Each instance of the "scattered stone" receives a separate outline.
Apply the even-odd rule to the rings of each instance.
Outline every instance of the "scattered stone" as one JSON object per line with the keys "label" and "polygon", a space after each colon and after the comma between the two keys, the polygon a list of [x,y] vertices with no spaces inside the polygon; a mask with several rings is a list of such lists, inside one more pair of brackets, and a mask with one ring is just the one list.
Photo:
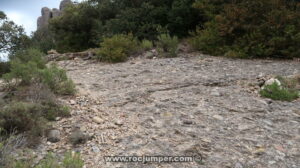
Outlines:
{"label": "scattered stone", "polygon": [[59,130],[53,129],[55,130],[51,130],[48,132],[47,139],[49,142],[55,143],[60,141],[61,135]]}
{"label": "scattered stone", "polygon": [[92,146],[92,151],[95,153],[99,153],[100,151],[99,147],[95,146]]}
{"label": "scattered stone", "polygon": [[217,89],[213,89],[211,92],[211,96],[218,96],[216,97],[221,96],[221,94]]}
{"label": "scattered stone", "polygon": [[189,120],[183,120],[183,124],[188,125],[194,124],[193,123],[193,121]]}
{"label": "scattered stone", "polygon": [[120,126],[121,126],[125,123],[123,121],[119,119],[120,120],[116,120],[115,123],[115,125]]}
{"label": "scattered stone", "polygon": [[[80,122],[81,135],[93,136],[93,139],[81,138],[86,144],[76,146],[79,148],[86,167],[99,167],[108,168],[113,167],[117,165],[104,163],[103,156],[116,155],[166,155],[187,156],[191,155],[203,156],[202,166],[195,162],[167,164],[160,165],[163,167],[224,167],[225,164],[232,168],[253,167],[271,168],[276,167],[288,168],[299,163],[299,140],[297,127],[299,123],[299,101],[285,103],[276,101],[270,104],[266,98],[261,101],[261,97],[253,92],[245,92],[250,87],[246,85],[257,80],[257,75],[262,72],[264,77],[275,75],[290,75],[300,68],[299,63],[288,61],[276,61],[266,64],[259,60],[250,60],[228,59],[220,57],[208,57],[213,61],[206,61],[197,55],[186,59],[181,57],[150,60],[142,56],[130,59],[134,64],[128,62],[116,64],[101,63],[91,60],[77,62],[73,60],[58,61],[58,64],[66,69],[69,77],[73,79],[76,84],[81,83],[77,88],[84,91],[85,97],[80,91],[75,100],[77,105],[71,106],[73,116],[54,122],[55,128],[61,129],[67,135],[73,135],[71,126]],[[62,151],[73,148],[71,143],[65,142],[69,138],[61,137],[60,142],[48,145],[43,144],[47,150]],[[106,121],[102,124],[98,124],[92,120],[95,115]],[[218,92],[217,97],[211,96],[213,90]],[[245,85],[239,85],[236,81],[244,81]],[[260,90],[256,82],[253,90]],[[275,160],[281,160],[272,165],[268,164]],[[125,165],[125,167],[137,167],[133,165]],[[157,166],[148,164],[151,168]],[[80,110],[82,113],[73,113]],[[277,143],[281,146],[272,146]],[[124,121],[119,123],[115,120]],[[266,120],[272,123],[264,122]]]}
{"label": "scattered stone", "polygon": [[99,117],[95,116],[97,117],[93,117],[93,121],[97,123],[98,124],[100,124],[104,122],[104,120]]}
{"label": "scattered stone", "polygon": [[224,118],[222,116],[218,115],[215,115],[212,117],[218,120],[223,120]]}
{"label": "scattered stone", "polygon": [[281,86],[281,82],[277,79],[276,78],[272,78],[268,80],[267,80],[262,87],[263,90],[265,86],[272,85],[273,83],[277,83],[278,86]]}
{"label": "scattered stone", "polygon": [[75,105],[76,103],[76,101],[74,100],[70,100],[70,105]]}

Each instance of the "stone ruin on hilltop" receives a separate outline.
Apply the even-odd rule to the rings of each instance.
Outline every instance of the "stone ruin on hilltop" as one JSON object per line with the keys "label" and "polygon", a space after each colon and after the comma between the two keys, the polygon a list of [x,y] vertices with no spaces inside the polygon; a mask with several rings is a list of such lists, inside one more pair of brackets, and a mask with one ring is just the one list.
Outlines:
{"label": "stone ruin on hilltop", "polygon": [[52,10],[47,7],[43,7],[41,11],[42,16],[39,17],[37,21],[37,29],[40,29],[44,27],[48,26],[50,18],[54,18],[61,15],[62,11],[70,4],[74,4],[73,3],[71,0],[62,0],[60,4],[60,5],[59,9],[55,8],[52,9]]}

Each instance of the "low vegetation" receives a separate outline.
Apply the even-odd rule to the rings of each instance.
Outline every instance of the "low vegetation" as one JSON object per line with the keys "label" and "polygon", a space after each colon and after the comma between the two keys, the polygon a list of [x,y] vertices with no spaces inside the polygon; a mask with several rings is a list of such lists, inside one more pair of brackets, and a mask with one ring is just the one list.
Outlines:
{"label": "low vegetation", "polygon": [[145,51],[152,49],[154,46],[153,47],[153,42],[145,39],[143,40],[142,40],[141,44],[141,48]]}
{"label": "low vegetation", "polygon": [[66,152],[62,159],[52,153],[48,153],[45,158],[41,160],[38,164],[34,165],[32,160],[25,160],[27,161],[19,160],[10,160],[11,162],[6,165],[5,164],[6,168],[82,168],[84,165],[84,163],[79,153],[67,152]]}
{"label": "low vegetation", "polygon": [[289,101],[291,101],[298,98],[299,96],[299,92],[294,90],[286,89],[288,88],[283,88],[276,83],[274,83],[271,85],[264,86],[266,87],[260,91],[260,94],[264,97],[270,98],[274,100]]}
{"label": "low vegetation", "polygon": [[287,101],[292,101],[300,97],[300,80],[299,76],[291,77],[283,77],[279,76],[276,78],[280,81],[280,85],[276,82],[272,83],[274,84],[264,86],[260,92],[261,96],[269,98],[274,100]]}
{"label": "low vegetation", "polygon": [[[13,146],[14,149],[19,147],[15,145],[9,140],[15,136],[22,136],[24,141],[23,146],[30,147],[38,145],[41,137],[46,133],[50,126],[49,121],[53,121],[58,117],[66,117],[70,116],[69,109],[56,100],[56,95],[71,95],[75,93],[75,86],[71,80],[67,78],[66,72],[54,65],[46,66],[46,62],[44,59],[44,54],[36,49],[29,49],[16,52],[15,54],[11,55],[10,66],[10,71],[2,76],[2,79],[4,79],[6,88],[5,92],[5,96],[0,102],[0,136],[1,138],[0,143],[6,147]],[[11,159],[11,158],[0,153],[0,159],[6,164],[12,162],[6,159]],[[18,167],[23,168],[27,164],[16,162],[13,168]],[[43,168],[48,165],[41,164],[41,167]],[[9,167],[8,164],[3,167]],[[8,150],[6,148],[1,150]]]}
{"label": "low vegetation", "polygon": [[134,53],[134,52],[138,51],[139,47],[138,39],[134,38],[132,34],[124,35],[126,34],[117,34],[112,37],[108,38],[105,38],[103,42],[100,44],[101,48],[97,51],[97,59],[101,61],[114,63],[126,61],[129,55]]}
{"label": "low vegetation", "polygon": [[168,34],[162,34],[156,38],[158,38],[157,44],[158,50],[160,53],[162,57],[175,57],[177,56],[177,52],[179,41],[177,37],[175,36],[172,37]]}

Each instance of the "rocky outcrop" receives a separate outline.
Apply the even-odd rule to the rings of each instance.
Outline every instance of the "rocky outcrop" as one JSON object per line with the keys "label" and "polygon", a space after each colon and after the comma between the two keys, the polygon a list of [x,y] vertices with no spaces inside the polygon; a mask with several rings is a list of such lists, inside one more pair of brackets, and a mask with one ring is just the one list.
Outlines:
{"label": "rocky outcrop", "polygon": [[65,9],[68,5],[72,4],[72,1],[70,0],[65,0],[61,1],[60,5],[60,9],[61,11]]}
{"label": "rocky outcrop", "polygon": [[[68,75],[76,84],[78,91],[77,95],[63,100],[71,109],[71,117],[62,119],[53,124],[53,128],[60,130],[62,136],[60,141],[54,144],[45,143],[45,151],[52,151],[57,154],[61,151],[73,149],[81,153],[86,167],[97,168],[113,168],[120,167],[127,168],[158,167],[153,163],[109,163],[104,161],[103,156],[158,156],[196,156],[198,162],[188,162],[164,164],[158,165],[162,168],[179,168],[183,167],[194,168],[222,168],[226,167],[239,168],[253,167],[274,168],[281,168],[300,167],[299,149],[300,99],[290,102],[275,101],[260,97],[258,92],[263,83],[274,76],[297,76],[300,72],[300,63],[291,61],[263,60],[243,60],[214,57],[191,53],[182,55],[182,57],[161,59],[138,57],[133,58],[124,63],[112,64],[98,63],[94,60],[86,61],[80,58],[55,62],[66,70]],[[94,138],[86,139],[84,135]]]}
{"label": "rocky outcrop", "polygon": [[52,10],[52,17],[54,18],[60,15],[60,13],[61,13],[59,9],[55,8],[53,9]]}
{"label": "rocky outcrop", "polygon": [[95,51],[86,51],[74,53],[68,53],[60,54],[58,53],[54,50],[50,50],[49,52],[48,50],[47,61],[51,61],[68,60],[73,60],[77,58],[81,58],[86,60],[89,59],[90,59],[96,55]]}
{"label": "rocky outcrop", "polygon": [[44,27],[47,27],[49,23],[49,20],[56,17],[60,16],[62,12],[68,5],[72,4],[72,1],[70,0],[64,0],[62,1],[61,1],[60,5],[60,9],[54,8],[52,10],[47,7],[42,8],[41,12],[42,16],[39,17],[37,21],[37,29],[40,29]]}

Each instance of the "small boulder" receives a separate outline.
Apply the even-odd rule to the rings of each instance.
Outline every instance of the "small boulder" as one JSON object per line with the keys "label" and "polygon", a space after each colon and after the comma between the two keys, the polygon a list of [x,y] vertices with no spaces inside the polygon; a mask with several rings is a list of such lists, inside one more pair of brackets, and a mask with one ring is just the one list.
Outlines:
{"label": "small boulder", "polygon": [[120,126],[121,126],[125,123],[121,120],[116,120],[115,123],[115,125]]}
{"label": "small boulder", "polygon": [[99,153],[100,151],[99,147],[95,146],[92,146],[92,151],[95,153]]}
{"label": "small boulder", "polygon": [[95,123],[100,124],[104,122],[104,120],[99,117],[95,116],[97,117],[93,117],[93,119],[92,119]]}
{"label": "small boulder", "polygon": [[224,118],[222,116],[218,115],[215,115],[212,117],[218,120],[223,120]]}
{"label": "small boulder", "polygon": [[80,144],[84,144],[87,140],[91,139],[89,138],[91,137],[85,134],[79,129],[74,129],[71,134],[69,139],[72,144],[75,145]]}
{"label": "small boulder", "polygon": [[76,101],[74,100],[70,100],[69,104],[70,102],[70,105],[75,105],[76,103]]}
{"label": "small boulder", "polygon": [[277,83],[278,86],[281,86],[281,82],[277,79],[276,78],[272,78],[268,80],[267,80],[262,87],[263,90],[265,87],[266,86],[271,85],[275,83]]}
{"label": "small boulder", "polygon": [[51,130],[48,132],[47,139],[49,142],[55,143],[60,141],[61,135],[59,130],[54,129],[52,130]]}

